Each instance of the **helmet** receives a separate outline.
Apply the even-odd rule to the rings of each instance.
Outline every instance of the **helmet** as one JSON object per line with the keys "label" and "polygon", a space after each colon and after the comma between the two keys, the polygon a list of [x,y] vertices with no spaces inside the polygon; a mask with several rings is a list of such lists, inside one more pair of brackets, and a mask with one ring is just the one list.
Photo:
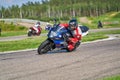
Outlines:
{"label": "helmet", "polygon": [[73,19],[69,21],[69,29],[72,30],[74,30],[77,26],[78,28],[78,24],[76,19]]}
{"label": "helmet", "polygon": [[40,22],[35,23],[38,25],[40,25]]}

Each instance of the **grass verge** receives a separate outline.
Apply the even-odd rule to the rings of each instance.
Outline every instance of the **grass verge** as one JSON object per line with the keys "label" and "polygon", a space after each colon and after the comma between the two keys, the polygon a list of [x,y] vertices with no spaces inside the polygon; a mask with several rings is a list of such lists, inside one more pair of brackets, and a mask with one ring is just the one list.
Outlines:
{"label": "grass verge", "polygon": [[9,51],[20,50],[27,49],[36,48],[48,37],[44,36],[46,37],[42,36],[38,36],[40,37],[33,37],[22,40],[12,41],[4,41],[0,42],[0,52]]}
{"label": "grass verge", "polygon": [[[16,36],[23,35],[27,35],[27,30],[22,30],[24,31],[3,31],[0,36],[1,37]],[[42,30],[42,33],[47,33],[49,31]]]}
{"label": "grass verge", "polygon": [[3,32],[2,32],[0,37],[4,37],[13,36],[25,35],[26,34],[27,36],[27,31],[5,31]]}
{"label": "grass verge", "polygon": [[116,75],[118,76],[113,76],[101,79],[99,80],[120,80],[120,75]]}

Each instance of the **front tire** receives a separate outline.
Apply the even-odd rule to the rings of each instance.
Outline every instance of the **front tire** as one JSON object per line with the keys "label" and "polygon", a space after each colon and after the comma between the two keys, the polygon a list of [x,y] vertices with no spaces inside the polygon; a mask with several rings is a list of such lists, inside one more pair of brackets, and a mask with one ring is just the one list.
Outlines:
{"label": "front tire", "polygon": [[51,50],[52,46],[51,47],[51,42],[48,40],[45,41],[39,46],[37,52],[38,50],[38,54],[44,54]]}
{"label": "front tire", "polygon": [[28,33],[28,37],[32,36],[32,32],[30,30]]}

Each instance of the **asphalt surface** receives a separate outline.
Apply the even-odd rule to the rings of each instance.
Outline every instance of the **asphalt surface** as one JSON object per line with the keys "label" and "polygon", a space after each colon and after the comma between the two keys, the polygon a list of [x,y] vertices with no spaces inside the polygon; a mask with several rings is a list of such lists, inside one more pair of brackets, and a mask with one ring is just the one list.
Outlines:
{"label": "asphalt surface", "polygon": [[109,76],[116,75],[120,75],[120,38],[116,38],[116,39],[101,41],[92,42],[88,43],[81,44],[77,49],[77,50],[72,52],[60,51],[62,50],[49,52],[47,54],[39,55],[38,55],[36,50],[27,51],[17,52],[6,53],[0,54],[0,80],[97,80],[104,77]]}

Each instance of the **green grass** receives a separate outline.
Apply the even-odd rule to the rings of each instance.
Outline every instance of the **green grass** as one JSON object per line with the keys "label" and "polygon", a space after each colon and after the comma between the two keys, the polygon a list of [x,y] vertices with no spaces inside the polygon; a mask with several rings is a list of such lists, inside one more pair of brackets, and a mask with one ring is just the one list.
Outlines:
{"label": "green grass", "polygon": [[2,30],[3,31],[20,31],[28,29],[24,26],[23,26],[16,24],[12,23],[14,22],[8,23],[4,21],[0,21],[0,27]]}
{"label": "green grass", "polygon": [[15,50],[20,50],[27,49],[36,48],[48,37],[44,36],[38,36],[40,37],[37,36],[35,37],[33,37],[22,40],[14,41],[6,41],[0,42],[0,52],[8,51]]}
{"label": "green grass", "polygon": [[101,79],[99,80],[120,80],[120,75],[116,75],[118,76],[114,76]]}
{"label": "green grass", "polygon": [[107,34],[120,34],[120,30],[109,30],[109,31],[97,32],[99,34],[104,34],[102,35]]}
{"label": "green grass", "polygon": [[27,32],[27,28],[24,26],[23,26],[16,24],[16,26],[13,22],[9,23],[8,23],[4,21],[0,21],[0,25],[1,33],[0,37],[14,36],[26,34]]}
{"label": "green grass", "polygon": [[99,20],[103,23],[103,27],[106,28],[111,28],[120,27],[120,18],[119,20],[120,16],[120,12],[109,12],[111,13],[104,14],[100,16],[96,17],[91,17],[87,18],[92,22],[90,24],[86,23],[83,25],[87,25],[90,29],[96,29],[97,27],[97,25]]}
{"label": "green grass", "polygon": [[83,37],[82,42],[92,41],[105,38],[107,38],[109,37],[103,34],[93,33],[89,33],[88,35]]}
{"label": "green grass", "polygon": [[[4,31],[2,32],[0,37],[4,37],[13,36],[26,35],[27,35],[27,30],[23,30],[21,31]],[[47,33],[49,31],[42,30],[42,33]]]}
{"label": "green grass", "polygon": [[89,33],[87,36],[83,37],[82,42],[91,41],[98,40],[99,39],[108,38],[108,36],[106,35],[111,34],[120,34],[120,30],[112,30],[108,31],[104,31],[95,33],[93,32],[94,33]]}
{"label": "green grass", "polygon": [[27,35],[27,31],[6,31],[2,32],[0,37],[4,37],[13,36],[26,35]]}

